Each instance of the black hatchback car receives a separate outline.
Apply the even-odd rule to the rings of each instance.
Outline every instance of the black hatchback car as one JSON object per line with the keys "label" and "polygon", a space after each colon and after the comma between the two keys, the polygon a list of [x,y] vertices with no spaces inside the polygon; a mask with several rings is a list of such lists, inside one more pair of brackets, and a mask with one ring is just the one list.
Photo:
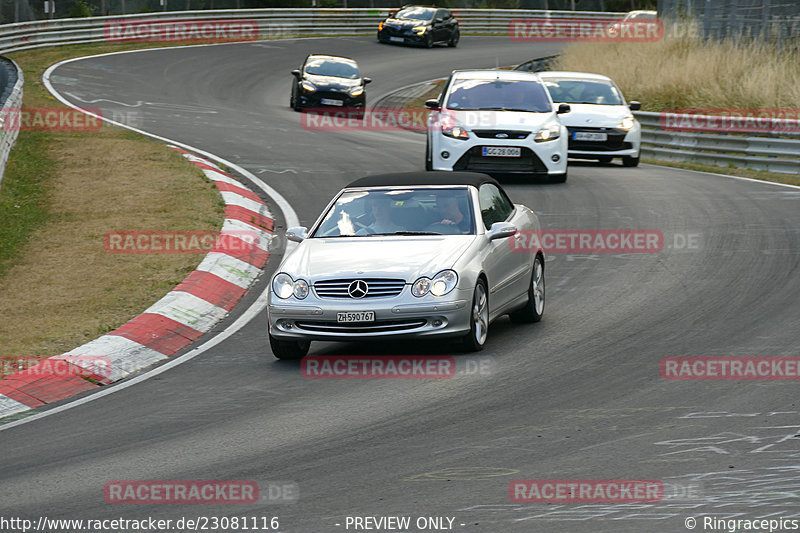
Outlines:
{"label": "black hatchback car", "polygon": [[343,57],[317,54],[310,54],[299,69],[292,70],[292,74],[295,78],[291,92],[290,105],[294,110],[299,111],[307,107],[364,107],[366,100],[365,86],[373,80],[361,76],[357,63],[352,59]]}
{"label": "black hatchback car", "polygon": [[458,21],[453,16],[449,10],[435,7],[417,6],[405,6],[379,23],[377,37],[380,42],[385,43],[418,44],[431,48],[434,44],[445,43],[451,47],[457,46],[460,36]]}

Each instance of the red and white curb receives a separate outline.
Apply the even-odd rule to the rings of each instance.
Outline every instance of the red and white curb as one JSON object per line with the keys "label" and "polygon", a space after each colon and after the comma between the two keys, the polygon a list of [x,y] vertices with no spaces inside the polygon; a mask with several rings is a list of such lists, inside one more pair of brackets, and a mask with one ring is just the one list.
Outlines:
{"label": "red and white curb", "polygon": [[[118,380],[175,354],[209,331],[230,312],[257,278],[268,259],[274,221],[265,203],[253,192],[213,163],[175,146],[170,146],[202,170],[217,186],[226,205],[224,222],[219,234],[229,239],[240,239],[243,232],[256,236],[251,246],[216,248],[207,255],[197,268],[169,293],[142,313],[113,331],[66,353],[49,358],[46,362],[0,379],[0,418],[18,414]],[[104,364],[103,372],[98,372],[97,363],[101,359]]]}

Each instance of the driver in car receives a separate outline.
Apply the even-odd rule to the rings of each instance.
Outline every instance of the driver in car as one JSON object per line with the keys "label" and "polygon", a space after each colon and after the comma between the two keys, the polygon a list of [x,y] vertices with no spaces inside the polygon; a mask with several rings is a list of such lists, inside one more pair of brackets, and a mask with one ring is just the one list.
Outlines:
{"label": "driver in car", "polygon": [[[458,200],[452,196],[444,196],[438,200],[437,205],[441,219],[433,223],[429,227],[432,231],[436,231],[436,226],[451,226],[452,230],[447,233],[464,234],[470,232],[470,221],[461,210]],[[437,228],[440,230],[444,228]]]}

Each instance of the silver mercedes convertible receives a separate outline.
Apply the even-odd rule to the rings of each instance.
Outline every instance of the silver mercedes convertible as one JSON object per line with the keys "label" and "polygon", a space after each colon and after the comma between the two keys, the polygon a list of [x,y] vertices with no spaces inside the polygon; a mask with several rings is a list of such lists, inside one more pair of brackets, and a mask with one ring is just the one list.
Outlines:
{"label": "silver mercedes convertible", "polygon": [[512,203],[498,182],[485,174],[462,172],[418,172],[371,176],[354,181],[336,195],[309,231],[304,227],[287,228],[286,239],[301,243],[285,256],[270,284],[268,310],[270,346],[278,359],[297,359],[306,355],[312,340],[345,341],[399,338],[457,337],[469,352],[483,349],[491,321],[507,313],[514,322],[538,322],[542,318],[545,300],[544,253],[538,246],[516,247],[515,236],[540,230],[536,213],[523,205]]}

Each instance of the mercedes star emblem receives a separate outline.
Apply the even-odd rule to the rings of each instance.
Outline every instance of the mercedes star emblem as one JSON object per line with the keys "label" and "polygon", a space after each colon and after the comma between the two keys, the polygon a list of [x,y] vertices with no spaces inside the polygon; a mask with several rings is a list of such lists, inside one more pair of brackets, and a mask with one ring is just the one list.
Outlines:
{"label": "mercedes star emblem", "polygon": [[348,294],[353,298],[363,298],[368,292],[368,286],[366,282],[362,280],[354,280],[348,287]]}

